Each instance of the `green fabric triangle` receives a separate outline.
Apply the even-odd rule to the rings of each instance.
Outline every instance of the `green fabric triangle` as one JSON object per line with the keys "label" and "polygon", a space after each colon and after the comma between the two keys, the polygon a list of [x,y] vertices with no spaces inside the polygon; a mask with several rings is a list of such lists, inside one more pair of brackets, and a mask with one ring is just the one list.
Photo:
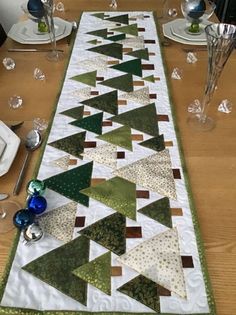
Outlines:
{"label": "green fabric triangle", "polygon": [[117,116],[110,118],[112,121],[117,122],[121,124],[126,125],[132,128],[139,130],[143,132],[154,136],[158,136],[158,130],[157,117],[155,103],[153,103],[148,105],[128,111]]}
{"label": "green fabric triangle", "polygon": [[154,75],[149,75],[151,76],[148,76],[144,78],[141,78],[145,81],[146,81],[150,82],[155,83],[155,80]]}
{"label": "green fabric triangle", "polygon": [[144,207],[137,211],[151,218],[156,221],[157,221],[166,226],[170,228],[172,228],[171,210],[170,207],[169,199],[166,197],[163,198],[158,200]]}
{"label": "green fabric triangle", "polygon": [[98,30],[87,32],[86,34],[92,35],[104,38],[107,38],[107,29],[100,29],[102,30]]}
{"label": "green fabric triangle", "polygon": [[103,13],[93,13],[95,14],[91,14],[91,15],[100,19],[104,19],[105,14]]}
{"label": "green fabric triangle", "polygon": [[160,135],[156,137],[149,139],[138,144],[141,145],[145,147],[149,148],[156,151],[161,151],[165,149],[165,145],[164,138],[163,134],[161,135]]}
{"label": "green fabric triangle", "polygon": [[99,40],[96,39],[92,40],[86,42],[94,45],[97,45],[98,41]]}
{"label": "green fabric triangle", "polygon": [[44,180],[46,187],[70,199],[80,203],[88,207],[89,203],[89,198],[83,194],[81,194],[80,190],[86,188],[90,186],[91,176],[92,174],[93,162],[88,163],[64,172],[48,178]]}
{"label": "green fabric triangle", "polygon": [[72,108],[64,111],[59,114],[61,114],[71,117],[75,119],[81,119],[83,118],[84,106],[79,106]]}
{"label": "green fabric triangle", "polygon": [[66,152],[77,157],[82,158],[81,156],[81,152],[82,154],[84,150],[84,144],[86,132],[79,132],[81,133],[74,134],[61,139],[57,140],[53,142],[49,143],[49,145],[58,149]]}
{"label": "green fabric triangle", "polygon": [[70,124],[87,130],[101,135],[102,133],[102,126],[103,116],[103,112],[101,112],[84,118],[83,119],[74,121],[70,123]]}
{"label": "green fabric triangle", "polygon": [[111,43],[109,44],[103,45],[90,48],[87,50],[92,51],[101,54],[111,57],[115,58],[120,59],[122,60],[123,56],[122,47],[123,47],[121,44],[117,43]]}
{"label": "green fabric triangle", "polygon": [[112,78],[99,83],[100,84],[114,88],[120,90],[127,92],[132,92],[133,90],[133,82],[132,75],[130,74],[126,74],[121,76]]}
{"label": "green fabric triangle", "polygon": [[158,287],[160,286],[154,282],[141,275],[138,276],[127,283],[126,283],[119,288],[117,290],[123,293],[141,303],[155,311],[158,314],[160,314],[160,300],[158,292]]}
{"label": "green fabric triangle", "polygon": [[87,100],[81,101],[82,104],[101,110],[112,114],[115,115],[117,115],[118,111],[118,99],[117,94],[118,94],[116,90],[94,97]]}
{"label": "green fabric triangle", "polygon": [[148,60],[149,60],[149,56],[148,49],[146,48],[144,49],[142,49],[134,51],[127,53],[127,55],[133,56],[141,59]]}
{"label": "green fabric triangle", "polygon": [[110,250],[119,256],[125,253],[126,249],[126,240],[125,236],[126,230],[126,220],[125,216],[124,216],[119,213],[115,213],[111,215],[100,220],[80,231],[81,234],[91,239],[101,245]]}
{"label": "green fabric triangle", "polygon": [[121,32],[122,33],[129,34],[134,36],[138,36],[138,31],[137,24],[131,24],[133,25],[124,26],[116,28],[111,29],[111,31]]}
{"label": "green fabric triangle", "polygon": [[111,68],[124,72],[132,74],[138,76],[142,77],[142,70],[141,59],[133,59],[113,66],[109,68]]}
{"label": "green fabric triangle", "polygon": [[105,19],[105,21],[107,20],[119,23],[126,24],[128,25],[129,23],[129,18],[128,14],[125,14],[121,15],[108,18]]}
{"label": "green fabric triangle", "polygon": [[126,35],[124,34],[118,34],[120,35],[116,35],[108,37],[107,40],[116,41],[122,40],[126,38]]}
{"label": "green fabric triangle", "polygon": [[132,145],[131,130],[130,128],[126,126],[122,126],[122,127],[116,129],[97,137],[98,138],[100,139],[116,145],[120,146],[129,150],[132,151]]}
{"label": "green fabric triangle", "polygon": [[89,262],[84,265],[81,266],[73,271],[73,274],[97,288],[102,291],[108,295],[111,295],[111,252],[108,252],[104,254]]}
{"label": "green fabric triangle", "polygon": [[100,184],[81,190],[80,192],[94,199],[99,201],[131,219],[136,220],[136,185],[126,180],[119,177],[114,177]]}
{"label": "green fabric triangle", "polygon": [[68,296],[85,305],[87,304],[87,283],[83,280],[75,276],[72,271],[76,268],[87,263],[89,259],[89,241],[85,236],[81,236],[62,246],[55,249],[32,261],[28,264],[23,267],[23,271],[24,270],[55,288]]}
{"label": "green fabric triangle", "polygon": [[91,71],[93,72],[89,72],[78,75],[70,78],[71,79],[85,84],[91,86],[95,87],[96,85],[96,81],[97,71]]}

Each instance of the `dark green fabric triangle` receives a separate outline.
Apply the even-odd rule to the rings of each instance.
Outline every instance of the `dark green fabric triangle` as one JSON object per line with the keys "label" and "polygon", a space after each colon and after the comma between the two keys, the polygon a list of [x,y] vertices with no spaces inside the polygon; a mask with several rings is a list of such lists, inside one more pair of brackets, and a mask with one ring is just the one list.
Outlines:
{"label": "dark green fabric triangle", "polygon": [[149,75],[151,76],[148,76],[144,78],[141,78],[145,81],[146,81],[150,82],[155,83],[155,80],[154,75]]}
{"label": "dark green fabric triangle", "polygon": [[146,48],[144,49],[142,49],[134,51],[127,53],[127,55],[128,55],[142,59],[147,60],[149,60],[149,56],[148,49]]}
{"label": "dark green fabric triangle", "polygon": [[99,40],[96,39],[92,40],[86,42],[94,45],[97,45],[98,41]]}
{"label": "dark green fabric triangle", "polygon": [[117,122],[121,124],[126,125],[132,128],[139,130],[143,132],[154,136],[158,136],[158,130],[157,117],[155,103],[153,103],[148,105],[128,111],[117,116],[110,118],[112,121]]}
{"label": "dark green fabric triangle", "polygon": [[100,84],[114,88],[120,90],[127,92],[132,92],[133,90],[133,82],[132,75],[130,74],[126,74],[121,76],[112,78],[99,83]]}
{"label": "dark green fabric triangle", "polygon": [[96,36],[104,38],[107,38],[107,29],[102,29],[98,30],[92,31],[85,33],[87,34]]}
{"label": "dark green fabric triangle", "polygon": [[110,250],[119,256],[125,253],[126,249],[126,240],[125,236],[126,230],[126,217],[119,213],[115,213],[111,215],[100,220],[80,231],[81,234],[91,239],[101,245]]}
{"label": "dark green fabric triangle", "polygon": [[126,35],[124,34],[118,34],[120,35],[116,35],[108,37],[107,40],[116,41],[122,40],[126,38]]}
{"label": "dark green fabric triangle", "polygon": [[107,20],[119,23],[126,24],[128,25],[129,23],[129,18],[128,14],[124,14],[122,15],[116,16],[104,19]]}
{"label": "dark green fabric triangle", "polygon": [[85,84],[91,86],[95,87],[96,85],[96,81],[97,71],[91,71],[93,72],[89,72],[78,75],[70,78],[71,79]]}
{"label": "dark green fabric triangle", "polygon": [[100,19],[104,19],[105,14],[103,13],[93,13],[95,14],[91,14],[91,15]]}
{"label": "dark green fabric triangle", "polygon": [[102,133],[102,126],[103,116],[103,112],[101,112],[84,118],[83,119],[74,121],[70,123],[70,124],[87,130],[101,135]]}
{"label": "dark green fabric triangle", "polygon": [[87,50],[92,51],[101,54],[111,57],[115,58],[120,59],[122,60],[123,56],[122,47],[123,47],[121,44],[117,43],[111,43],[109,44],[103,45],[90,48]]}
{"label": "dark green fabric triangle", "polygon": [[118,112],[118,99],[117,94],[118,94],[116,90],[110,92],[82,101],[81,102],[82,104],[110,113],[114,115],[116,115]]}
{"label": "dark green fabric triangle", "polygon": [[151,218],[156,221],[157,221],[166,226],[170,228],[172,228],[171,210],[170,207],[169,199],[166,197],[165,197],[150,204],[137,211]]}
{"label": "dark green fabric triangle", "polygon": [[133,59],[113,66],[109,68],[111,68],[124,72],[132,74],[138,76],[142,77],[142,70],[141,59]]}
{"label": "dark green fabric triangle", "polygon": [[141,275],[139,275],[127,283],[123,285],[119,288],[117,290],[123,293],[141,303],[155,311],[158,314],[160,314],[160,299],[158,293],[158,284],[152,281]]}
{"label": "dark green fabric triangle", "polygon": [[138,31],[137,24],[131,24],[133,25],[124,26],[116,28],[111,29],[111,31],[121,32],[122,33],[129,34],[134,36],[138,36]]}
{"label": "dark green fabric triangle", "polygon": [[136,185],[126,180],[119,177],[114,177],[100,184],[81,190],[81,194],[82,193],[92,198],[101,202],[109,207],[130,218],[131,219],[136,220]]}
{"label": "dark green fabric triangle", "polygon": [[23,271],[24,270],[55,288],[70,297],[83,304],[83,305],[87,305],[87,283],[83,280],[75,276],[72,271],[76,268],[87,263],[89,259],[89,241],[85,236],[81,236],[68,243],[49,252],[31,262],[23,267]]}
{"label": "dark green fabric triangle", "polygon": [[126,126],[122,126],[122,127],[116,129],[97,137],[98,138],[100,139],[116,145],[120,146],[129,150],[132,151],[132,143],[131,130],[130,128]]}
{"label": "dark green fabric triangle", "polygon": [[84,144],[86,132],[79,132],[81,133],[74,134],[58,140],[57,140],[48,144],[58,149],[66,152],[77,157],[82,158],[81,153],[85,152],[84,151]]}
{"label": "dark green fabric triangle", "polygon": [[81,119],[83,118],[84,106],[79,106],[72,108],[64,111],[59,114],[61,114],[71,117],[75,119]]}
{"label": "dark green fabric triangle", "polygon": [[73,274],[97,288],[102,291],[108,295],[111,295],[111,252],[108,252],[87,263],[81,266],[73,271]]}
{"label": "dark green fabric triangle", "polygon": [[141,145],[145,147],[149,148],[156,151],[161,151],[165,149],[165,145],[164,138],[163,134],[161,135],[160,135],[156,137],[149,139],[138,144]]}
{"label": "dark green fabric triangle", "polygon": [[80,203],[88,207],[89,203],[89,198],[85,195],[80,193],[80,190],[86,188],[90,186],[92,171],[93,166],[93,162],[91,162],[67,171],[48,178],[44,180],[46,187],[70,199]]}

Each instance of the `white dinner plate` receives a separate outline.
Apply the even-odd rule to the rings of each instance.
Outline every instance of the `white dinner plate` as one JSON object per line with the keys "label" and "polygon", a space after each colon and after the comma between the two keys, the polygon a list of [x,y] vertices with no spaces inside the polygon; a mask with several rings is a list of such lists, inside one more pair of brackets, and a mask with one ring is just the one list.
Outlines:
{"label": "white dinner plate", "polygon": [[0,135],[6,144],[6,146],[0,159],[0,176],[2,176],[8,172],[14,160],[18,150],[20,143],[20,138],[10,129],[1,121],[0,122]]}
{"label": "white dinner plate", "polygon": [[[25,44],[43,44],[50,43],[50,38],[48,33],[40,34],[37,31],[37,23],[29,19],[28,20],[17,23],[13,25],[8,34],[8,37],[20,43]],[[59,40],[67,36],[71,33],[72,29],[72,23],[69,22],[57,17],[54,18],[55,30],[56,40]]]}

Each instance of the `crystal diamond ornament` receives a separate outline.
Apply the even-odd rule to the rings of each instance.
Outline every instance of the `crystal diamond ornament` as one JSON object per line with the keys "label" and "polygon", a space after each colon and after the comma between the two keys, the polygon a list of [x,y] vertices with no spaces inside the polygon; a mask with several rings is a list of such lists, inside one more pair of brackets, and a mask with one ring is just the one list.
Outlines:
{"label": "crystal diamond ornament", "polygon": [[196,54],[197,53],[189,52],[188,51],[186,59],[187,63],[192,64],[196,63],[198,60]]}
{"label": "crystal diamond ornament", "polygon": [[194,114],[200,113],[201,111],[201,104],[199,100],[197,99],[195,99],[188,107],[188,112]]}
{"label": "crystal diamond ornament", "polygon": [[4,66],[7,70],[13,70],[15,67],[15,61],[11,58],[7,57],[5,58],[4,58],[2,62]]}
{"label": "crystal diamond ornament", "polygon": [[62,2],[58,2],[56,5],[55,9],[60,12],[65,12],[65,8],[63,3]]}
{"label": "crystal diamond ornament", "polygon": [[176,67],[176,68],[173,69],[171,76],[171,78],[177,80],[181,80],[182,78],[182,72],[184,72],[180,69]]}
{"label": "crystal diamond ornament", "polygon": [[232,104],[229,100],[225,99],[219,104],[218,109],[218,111],[224,113],[228,114],[231,113],[232,109]]}
{"label": "crystal diamond ornament", "polygon": [[35,68],[33,74],[34,79],[41,81],[45,80],[46,77],[42,70],[38,68]]}
{"label": "crystal diamond ornament", "polygon": [[23,103],[23,98],[22,100],[21,96],[17,95],[14,95],[10,97],[8,101],[8,105],[9,103],[10,108],[15,109],[17,109],[21,107]]}

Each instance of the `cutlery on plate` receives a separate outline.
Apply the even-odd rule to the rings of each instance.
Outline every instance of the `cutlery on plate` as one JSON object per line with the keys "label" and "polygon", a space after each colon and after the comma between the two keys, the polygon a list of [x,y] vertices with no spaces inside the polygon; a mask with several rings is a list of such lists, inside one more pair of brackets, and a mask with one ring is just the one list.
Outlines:
{"label": "cutlery on plate", "polygon": [[0,201],[8,198],[9,196],[9,195],[4,193],[0,193]]}
{"label": "cutlery on plate", "polygon": [[[27,48],[10,48],[9,47],[8,52],[48,52],[52,51],[52,49],[36,48],[38,49],[29,48],[25,49]],[[56,49],[56,51],[60,52],[64,52],[64,51],[60,49]]]}

